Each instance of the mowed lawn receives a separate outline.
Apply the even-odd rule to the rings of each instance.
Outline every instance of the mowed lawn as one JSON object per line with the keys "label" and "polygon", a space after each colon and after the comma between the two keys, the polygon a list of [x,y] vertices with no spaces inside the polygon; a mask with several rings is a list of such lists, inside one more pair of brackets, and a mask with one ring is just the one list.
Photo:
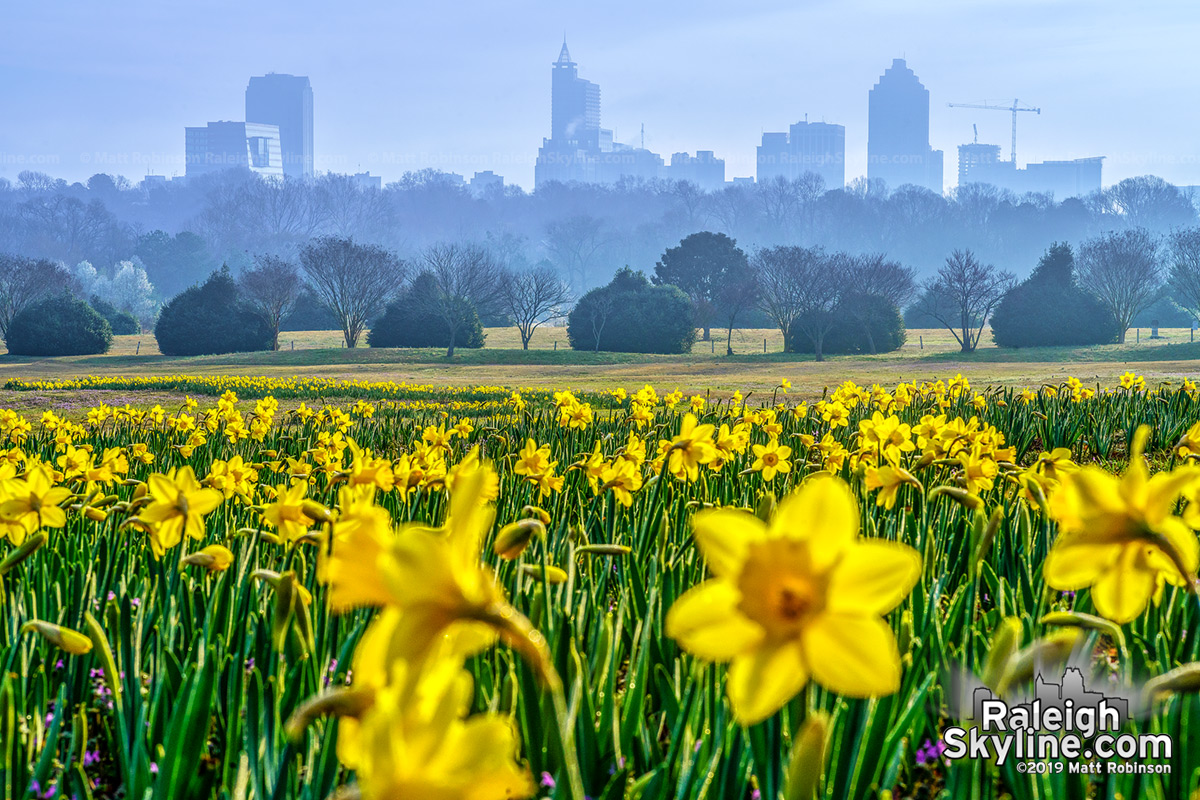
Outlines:
{"label": "mowed lawn", "polygon": [[[987,332],[977,352],[965,355],[947,330],[910,330],[904,348],[884,355],[833,356],[818,364],[811,355],[784,354],[779,331],[766,329],[734,330],[734,356],[725,356],[725,331],[712,331],[714,341],[698,341],[690,354],[668,356],[570,351],[564,328],[546,327],[537,330],[528,352],[522,351],[516,328],[488,328],[485,349],[459,351],[448,361],[443,350],[344,348],[340,332],[283,332],[280,351],[198,357],[169,357],[159,354],[152,334],[116,337],[111,352],[102,356],[43,358],[0,356],[0,380],[123,375],[214,374],[286,377],[300,375],[446,385],[498,385],[514,387],[635,388],[647,382],[661,388],[678,388],[687,392],[771,392],[783,377],[793,382],[792,394],[812,398],[847,378],[864,385],[949,377],[960,372],[978,384],[1019,385],[1058,383],[1068,376],[1109,386],[1127,369],[1145,375],[1151,383],[1174,382],[1200,374],[1200,345],[1187,329],[1162,329],[1160,339],[1150,340],[1148,330],[1130,331],[1127,344],[1072,348],[998,349]],[[3,391],[0,404],[17,399]]]}

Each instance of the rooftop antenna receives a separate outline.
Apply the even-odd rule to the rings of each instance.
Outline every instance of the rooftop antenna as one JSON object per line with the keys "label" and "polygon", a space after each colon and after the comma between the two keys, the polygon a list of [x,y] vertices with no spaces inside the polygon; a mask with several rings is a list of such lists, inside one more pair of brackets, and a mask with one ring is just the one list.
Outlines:
{"label": "rooftop antenna", "polygon": [[640,148],[644,150],[645,149],[644,134],[644,121],[641,125]]}
{"label": "rooftop antenna", "polygon": [[974,143],[978,145],[978,136],[977,125],[973,123],[974,139]]}

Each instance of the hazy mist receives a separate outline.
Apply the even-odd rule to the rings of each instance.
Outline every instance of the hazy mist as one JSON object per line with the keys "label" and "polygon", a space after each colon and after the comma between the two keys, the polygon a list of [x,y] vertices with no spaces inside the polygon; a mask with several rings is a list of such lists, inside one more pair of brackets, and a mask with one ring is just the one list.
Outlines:
{"label": "hazy mist", "polygon": [[183,174],[183,127],[243,118],[243,95],[249,76],[274,71],[308,75],[314,88],[316,170],[382,174],[385,183],[425,166],[465,174],[489,168],[530,190],[537,147],[549,132],[550,67],[565,33],[582,76],[602,86],[602,122],[620,141],[635,142],[644,123],[646,147],[667,157],[674,151],[713,150],[727,162],[726,178],[754,175],[754,149],[763,130],[780,130],[805,117],[846,125],[847,181],[865,173],[867,92],[894,57],[904,56],[931,93],[931,145],[946,151],[945,183],[955,185],[956,145],[970,141],[973,122],[982,140],[1009,148],[1009,114],[946,108],[946,103],[1014,99],[1043,108],[1020,119],[1019,162],[1105,155],[1104,184],[1152,173],[1179,185],[1200,184],[1195,137],[1200,111],[1192,100],[1200,5],[1184,2],[923,2],[918,10],[884,2],[771,2],[660,4],[615,0],[604,5],[558,2],[467,2],[457,4],[272,2],[191,4],[58,2],[9,4],[4,13],[7,35],[0,51],[0,176],[12,179],[29,168],[73,181],[104,171],[137,180],[147,174]]}

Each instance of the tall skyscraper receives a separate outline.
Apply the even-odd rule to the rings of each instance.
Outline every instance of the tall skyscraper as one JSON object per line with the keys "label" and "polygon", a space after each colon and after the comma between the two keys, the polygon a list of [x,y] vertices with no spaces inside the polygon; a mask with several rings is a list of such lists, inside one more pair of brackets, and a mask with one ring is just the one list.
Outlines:
{"label": "tall skyscraper", "polygon": [[247,169],[264,176],[282,178],[284,174],[281,155],[280,132],[276,125],[228,121],[208,122],[204,127],[185,127],[185,175],[189,178],[231,169]]}
{"label": "tall skyscraper", "polygon": [[600,128],[600,86],[579,77],[577,68],[564,41],[557,60],[552,64],[551,107],[551,137],[543,139],[535,165],[535,189],[549,182],[616,183],[625,179],[651,180],[663,177],[665,169],[662,157],[642,147],[615,142],[612,130]]}
{"label": "tall skyscraper", "polygon": [[577,64],[572,61],[565,39],[558,58],[553,64],[552,79],[552,114],[551,139],[557,142],[568,144],[584,149],[598,149],[600,125],[600,87],[596,84],[578,77]]}
{"label": "tall skyscraper", "polygon": [[943,192],[943,152],[931,148],[929,138],[929,120],[930,100],[929,93],[903,59],[895,59],[869,93],[868,148],[868,180],[882,179],[891,190],[905,184],[923,186],[939,194]]}
{"label": "tall skyscraper", "polygon": [[763,133],[761,145],[757,149],[757,180],[761,183],[780,177],[790,180],[797,179],[807,173],[817,174],[823,179],[827,190],[842,189],[845,183],[845,129],[842,125],[803,121],[790,126],[789,133]]}
{"label": "tall skyscraper", "polygon": [[308,77],[274,73],[251,78],[245,94],[246,123],[260,123],[278,126],[282,151],[283,173],[286,178],[312,178],[314,173],[313,122],[313,93]]}

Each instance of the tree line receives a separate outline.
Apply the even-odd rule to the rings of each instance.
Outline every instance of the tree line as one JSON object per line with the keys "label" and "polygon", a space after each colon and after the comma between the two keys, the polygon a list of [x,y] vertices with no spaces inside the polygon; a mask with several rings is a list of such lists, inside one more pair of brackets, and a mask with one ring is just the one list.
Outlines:
{"label": "tree line", "polygon": [[137,184],[99,173],[84,183],[68,183],[37,172],[23,172],[15,183],[0,179],[0,251],[74,264],[87,260],[105,274],[120,262],[138,258],[161,302],[203,279],[223,263],[240,273],[259,252],[294,260],[309,240],[328,235],[382,247],[412,262],[427,248],[448,240],[483,245],[506,267],[520,269],[542,263],[556,269],[577,296],[608,281],[621,265],[649,272],[663,251],[698,229],[724,234],[750,250],[791,245],[852,254],[883,253],[927,277],[953,249],[971,250],[983,261],[1023,275],[1053,241],[1079,242],[1108,231],[1142,228],[1160,236],[1196,224],[1196,212],[1188,193],[1151,175],[1128,179],[1086,198],[1057,199],[1037,194],[1018,195],[983,184],[969,184],[943,195],[913,186],[890,187],[861,180],[843,188],[826,187],[815,176],[728,187],[708,193],[687,182],[627,180],[616,185],[550,184],[531,194],[511,186],[474,194],[455,176],[431,170],[410,173],[380,189],[364,188],[348,176],[326,174],[310,182],[283,182],[233,170],[201,178]]}

